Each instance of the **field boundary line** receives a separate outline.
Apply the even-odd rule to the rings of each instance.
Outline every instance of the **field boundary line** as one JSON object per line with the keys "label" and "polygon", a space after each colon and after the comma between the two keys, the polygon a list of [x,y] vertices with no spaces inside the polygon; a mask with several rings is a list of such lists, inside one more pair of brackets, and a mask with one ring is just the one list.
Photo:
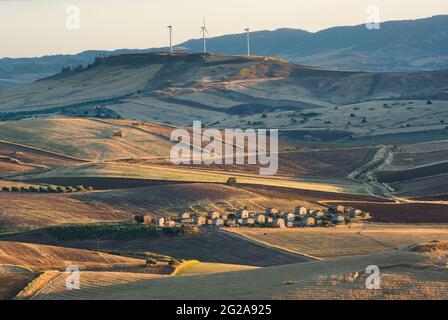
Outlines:
{"label": "field boundary line", "polygon": [[7,141],[5,140],[0,140],[0,143],[3,143],[11,145],[30,149],[41,152],[48,153],[46,154],[62,157],[67,159],[68,160],[76,161],[81,162],[90,162],[90,161],[83,159],[78,158],[71,156],[65,155],[61,153],[56,152],[47,150],[40,148],[27,145],[19,143]]}
{"label": "field boundary line", "polygon": [[217,232],[223,232],[229,234],[230,234],[239,238],[264,247],[282,252],[284,252],[298,256],[301,256],[308,259],[316,261],[320,261],[324,260],[324,259],[301,252],[284,248],[279,246],[273,245],[270,244],[262,241],[256,240],[246,235],[222,229],[221,229]]}

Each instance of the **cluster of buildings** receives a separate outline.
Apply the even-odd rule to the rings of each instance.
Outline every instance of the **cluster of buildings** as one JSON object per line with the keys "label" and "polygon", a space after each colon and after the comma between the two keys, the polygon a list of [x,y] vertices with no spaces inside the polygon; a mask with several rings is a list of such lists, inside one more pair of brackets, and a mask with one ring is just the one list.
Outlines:
{"label": "cluster of buildings", "polygon": [[153,224],[159,227],[176,227],[188,225],[201,226],[207,225],[219,228],[244,226],[255,227],[287,228],[302,227],[326,227],[345,224],[370,218],[370,214],[348,207],[339,206],[323,210],[310,210],[304,207],[297,207],[294,213],[290,212],[281,212],[275,208],[269,208],[263,213],[251,212],[245,209],[241,209],[234,213],[209,212],[207,216],[192,214],[187,212],[179,214],[177,218],[165,217],[136,216],[135,220],[140,223]]}

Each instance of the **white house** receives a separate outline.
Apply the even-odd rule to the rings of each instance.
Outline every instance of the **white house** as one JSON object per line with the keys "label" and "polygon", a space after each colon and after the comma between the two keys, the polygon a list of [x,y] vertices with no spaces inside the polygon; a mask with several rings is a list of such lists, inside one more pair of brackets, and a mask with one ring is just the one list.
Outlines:
{"label": "white house", "polygon": [[241,219],[248,219],[250,216],[250,214],[248,210],[242,210],[238,212],[237,216]]}
{"label": "white house", "polygon": [[163,217],[157,217],[155,220],[155,224],[160,227],[164,227],[165,225],[165,218]]}
{"label": "white house", "polygon": [[190,219],[191,217],[190,213],[186,212],[182,213],[180,213],[178,217],[180,219],[178,220]]}
{"label": "white house", "polygon": [[298,207],[295,209],[295,213],[298,215],[303,218],[304,217],[308,214],[308,212],[307,208],[303,207]]}
{"label": "white house", "polygon": [[274,225],[279,228],[286,228],[285,220],[282,218],[277,218],[279,219],[274,219]]}
{"label": "white house", "polygon": [[294,222],[295,220],[295,215],[292,213],[288,213],[284,215],[284,219],[285,218],[287,222]]}

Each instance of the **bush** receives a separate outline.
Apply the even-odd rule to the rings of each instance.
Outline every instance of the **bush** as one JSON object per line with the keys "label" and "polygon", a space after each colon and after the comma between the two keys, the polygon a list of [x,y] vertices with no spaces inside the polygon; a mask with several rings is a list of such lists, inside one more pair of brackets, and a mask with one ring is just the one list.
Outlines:
{"label": "bush", "polygon": [[28,187],[21,187],[20,190],[22,192],[29,192],[30,190],[30,188]]}
{"label": "bush", "polygon": [[5,192],[10,192],[11,190],[11,188],[9,187],[4,186],[3,188],[2,186],[2,191]]}
{"label": "bush", "polygon": [[167,263],[171,266],[177,266],[181,263],[179,261],[175,259],[172,259]]}
{"label": "bush", "polygon": [[70,193],[78,191],[75,189],[77,188],[71,187],[73,186],[68,186],[67,188],[66,186],[66,191]]}
{"label": "bush", "polygon": [[14,192],[19,192],[20,191],[19,187],[15,186],[13,186],[12,188],[11,186],[11,190]]}
{"label": "bush", "polygon": [[66,192],[66,188],[62,186],[58,186],[57,189],[58,193],[65,193]]}
{"label": "bush", "polygon": [[79,185],[81,186],[77,186],[75,187],[76,191],[80,192],[84,192],[87,190],[83,187],[85,186]]}
{"label": "bush", "polygon": [[44,193],[48,192],[48,188],[46,187],[41,186],[38,188],[38,192],[43,193]]}
{"label": "bush", "polygon": [[38,192],[39,190],[39,188],[35,186],[30,186],[29,189],[30,192]]}
{"label": "bush", "polygon": [[57,187],[53,186],[51,186],[47,188],[47,192],[52,193],[58,193]]}
{"label": "bush", "polygon": [[90,192],[94,191],[94,188],[90,186],[88,188],[87,186],[87,191]]}
{"label": "bush", "polygon": [[157,260],[153,258],[149,258],[146,260],[146,264],[150,266],[153,266],[157,264]]}

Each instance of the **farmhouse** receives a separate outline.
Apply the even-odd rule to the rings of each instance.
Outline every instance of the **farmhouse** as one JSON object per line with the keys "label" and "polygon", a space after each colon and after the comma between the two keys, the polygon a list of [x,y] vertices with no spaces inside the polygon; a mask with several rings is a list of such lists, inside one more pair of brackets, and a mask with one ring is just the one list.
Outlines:
{"label": "farmhouse", "polygon": [[149,215],[145,215],[143,218],[143,223],[148,224],[152,224],[154,219],[153,218],[153,217]]}

